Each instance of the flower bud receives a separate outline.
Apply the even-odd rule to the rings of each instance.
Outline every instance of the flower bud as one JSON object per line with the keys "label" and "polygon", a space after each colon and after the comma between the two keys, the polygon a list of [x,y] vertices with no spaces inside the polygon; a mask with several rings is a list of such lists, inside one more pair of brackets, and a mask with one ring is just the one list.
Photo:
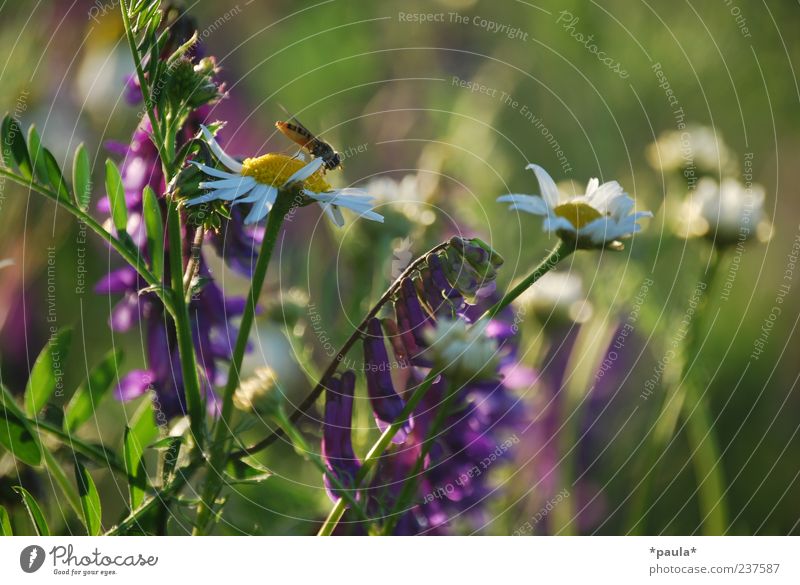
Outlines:
{"label": "flower bud", "polygon": [[275,374],[271,367],[264,366],[256,369],[253,376],[241,381],[234,395],[234,405],[239,409],[246,412],[253,412],[263,415],[270,415],[282,407],[283,395],[276,386]]}

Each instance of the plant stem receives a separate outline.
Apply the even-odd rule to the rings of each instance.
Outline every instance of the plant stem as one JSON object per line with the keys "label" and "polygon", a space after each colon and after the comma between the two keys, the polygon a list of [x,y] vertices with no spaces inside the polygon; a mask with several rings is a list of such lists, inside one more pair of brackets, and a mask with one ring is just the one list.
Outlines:
{"label": "plant stem", "polygon": [[194,534],[203,534],[212,512],[212,506],[222,486],[222,467],[226,458],[234,393],[239,384],[242,363],[252,325],[254,320],[256,304],[260,296],[270,259],[284,219],[291,206],[291,199],[288,193],[281,192],[278,196],[277,202],[268,215],[268,219],[259,254],[255,266],[247,299],[241,319],[222,400],[222,405],[220,417],[216,424],[209,462],[209,469],[201,501],[198,508],[198,516]]}
{"label": "plant stem", "polygon": [[720,464],[719,451],[707,404],[698,393],[697,384],[690,379],[689,365],[697,361],[700,333],[705,330],[705,318],[709,294],[717,271],[721,262],[720,253],[715,253],[705,277],[706,286],[697,302],[696,310],[684,340],[685,351],[677,380],[672,388],[668,388],[661,408],[652,425],[652,430],[644,446],[640,468],[651,467],[641,481],[641,487],[631,506],[630,533],[646,532],[647,504],[653,481],[653,468],[664,456],[665,450],[674,436],[680,417],[684,416],[691,456],[698,482],[700,510],[703,515],[704,535],[720,535],[727,529],[727,507],[724,495],[724,480]]}
{"label": "plant stem", "polygon": [[84,224],[110,245],[130,266],[134,268],[147,284],[151,286],[170,312],[172,308],[172,303],[165,293],[160,281],[145,265],[141,256],[131,250],[120,240],[115,237],[85,211],[59,196],[48,188],[33,181],[16,174],[8,169],[0,167],[0,176],[5,177],[22,186],[36,191],[51,200]]}
{"label": "plant stem", "polygon": [[[390,444],[393,438],[426,394],[432,384],[439,375],[439,371],[431,370],[426,378],[416,389],[402,411],[392,423],[385,430],[366,455],[356,476],[355,489],[357,489],[366,478]],[[346,502],[341,497],[335,504],[319,531],[317,536],[331,536],[347,507]]]}
{"label": "plant stem", "polygon": [[286,433],[293,445],[296,452],[301,456],[307,459],[316,466],[318,470],[332,482],[337,491],[343,494],[343,498],[346,499],[347,503],[359,516],[363,521],[368,521],[368,517],[365,510],[352,494],[357,492],[353,488],[343,485],[335,475],[330,473],[322,460],[317,454],[313,452],[303,436],[293,423],[289,419],[283,409],[279,409],[279,412],[273,416],[274,422]]}
{"label": "plant stem", "polygon": [[154,507],[162,504],[186,485],[193,474],[200,466],[203,460],[195,460],[184,468],[176,470],[175,475],[171,483],[160,490],[152,497],[144,502],[118,525],[107,532],[106,535],[122,535],[126,534],[133,528],[139,524],[142,517]]}
{"label": "plant stem", "polygon": [[109,450],[104,450],[85,442],[78,438],[64,431],[58,427],[39,419],[30,420],[31,425],[41,431],[47,432],[59,438],[63,444],[67,445],[74,451],[80,453],[93,461],[100,467],[108,467],[117,472],[122,474],[127,477],[128,475],[123,463],[117,459],[116,454]]}
{"label": "plant stem", "polygon": [[169,248],[170,276],[175,307],[174,319],[181,365],[181,370],[188,413],[190,418],[191,430],[195,443],[202,448],[205,437],[205,417],[192,335],[190,326],[188,306],[184,297],[183,278],[182,244],[180,212],[176,204],[170,200],[167,209],[167,221]]}
{"label": "plant stem", "polygon": [[[425,262],[428,256],[437,252],[447,247],[450,243],[444,242],[430,249],[407,267],[403,272],[388,288],[351,335],[345,342],[325,371],[314,388],[299,406],[289,415],[289,420],[294,423],[314,404],[324,390],[324,381],[330,378],[336,371],[339,365],[356,342],[363,336],[369,322],[392,297],[397,291],[403,279],[409,276]],[[283,431],[278,429],[254,445],[233,453],[230,457],[236,459],[251,455],[267,447],[284,435]]]}
{"label": "plant stem", "polygon": [[575,249],[575,245],[560,241],[556,248],[521,282],[510,291],[504,295],[502,299],[484,313],[479,320],[490,319],[495,316],[541,278],[545,274],[558,264],[560,261],[570,255]]}

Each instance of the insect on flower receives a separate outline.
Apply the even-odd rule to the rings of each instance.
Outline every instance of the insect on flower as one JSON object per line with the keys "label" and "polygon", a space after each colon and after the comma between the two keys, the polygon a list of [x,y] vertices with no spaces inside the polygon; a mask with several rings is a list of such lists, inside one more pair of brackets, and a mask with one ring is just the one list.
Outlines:
{"label": "insect on flower", "polygon": [[324,168],[327,170],[333,170],[341,166],[341,156],[331,145],[317,137],[312,133],[300,122],[294,116],[288,121],[278,121],[274,124],[282,134],[306,150],[316,158],[321,158],[324,162]]}

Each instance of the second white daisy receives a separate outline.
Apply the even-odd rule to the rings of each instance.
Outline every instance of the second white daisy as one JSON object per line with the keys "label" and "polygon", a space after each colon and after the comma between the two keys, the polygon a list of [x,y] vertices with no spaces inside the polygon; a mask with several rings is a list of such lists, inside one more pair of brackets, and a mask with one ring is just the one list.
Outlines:
{"label": "second white daisy", "polygon": [[595,177],[588,182],[585,194],[575,197],[565,197],[561,195],[552,178],[542,167],[530,163],[526,168],[534,171],[540,186],[541,195],[510,194],[499,197],[497,201],[511,203],[510,209],[523,211],[545,217],[543,227],[546,231],[555,233],[563,240],[575,243],[578,248],[598,248],[607,246],[620,247],[619,239],[628,237],[642,229],[637,220],[653,215],[648,211],[632,212],[634,208],[634,200],[625,193],[617,181],[612,181],[601,184]]}

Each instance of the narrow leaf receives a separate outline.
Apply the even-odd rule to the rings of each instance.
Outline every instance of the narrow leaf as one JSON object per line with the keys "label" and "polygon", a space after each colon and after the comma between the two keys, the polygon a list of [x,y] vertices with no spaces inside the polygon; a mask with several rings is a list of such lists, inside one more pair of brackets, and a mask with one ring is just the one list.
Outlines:
{"label": "narrow leaf", "polygon": [[88,377],[78,388],[65,409],[64,428],[67,432],[72,433],[91,417],[98,405],[106,395],[114,382],[119,365],[122,359],[122,353],[119,349],[108,353],[105,357],[90,373]]}
{"label": "narrow leaf", "polygon": [[143,452],[143,448],[136,438],[135,432],[130,428],[126,428],[124,439],[124,458],[126,470],[128,476],[129,498],[131,510],[135,510],[143,502],[146,486],[146,473],[142,459]]}
{"label": "narrow leaf", "polygon": [[4,506],[0,506],[0,536],[13,536],[13,533],[10,521],[10,517]]}
{"label": "narrow leaf", "polygon": [[57,387],[61,385],[61,380],[63,376],[63,370],[71,339],[71,328],[62,328],[53,336],[39,355],[32,369],[25,392],[25,410],[29,417],[33,417],[44,407]]}
{"label": "narrow leaf", "polygon": [[66,202],[70,202],[70,196],[69,189],[61,171],[60,167],[53,154],[47,148],[42,148],[41,151],[47,171],[49,183],[57,193],[60,199]]}
{"label": "narrow leaf", "polygon": [[33,162],[33,166],[37,179],[43,184],[47,184],[49,181],[47,166],[42,149],[41,138],[35,126],[31,125],[28,132],[28,145],[30,158]]}
{"label": "narrow leaf", "polygon": [[14,163],[18,168],[21,175],[27,179],[33,178],[33,171],[22,130],[18,121],[7,114],[3,120],[0,135],[0,146],[2,150],[2,157],[6,166],[13,169]]}
{"label": "narrow leaf", "polygon": [[228,462],[225,469],[226,480],[228,484],[255,483],[259,483],[273,475],[272,471],[261,464],[253,460],[246,461],[241,459],[239,460],[233,460]]}
{"label": "narrow leaf", "polygon": [[24,504],[36,531],[39,536],[49,536],[50,532],[46,521],[41,509],[36,501],[30,493],[23,486],[14,486],[14,491],[21,495]]}
{"label": "narrow leaf", "polygon": [[106,160],[106,189],[110,204],[114,226],[119,234],[125,233],[127,226],[127,209],[124,189],[121,177],[118,169],[112,160]]}
{"label": "narrow leaf", "polygon": [[80,499],[77,492],[53,454],[47,449],[43,450],[45,464],[51,476],[59,486],[62,492],[75,512],[80,517],[82,513]]}
{"label": "narrow leaf", "polygon": [[92,187],[91,176],[91,166],[89,157],[86,148],[82,142],[78,147],[74,155],[72,176],[75,201],[79,208],[86,210],[90,203]]}
{"label": "narrow leaf", "polygon": [[152,188],[149,185],[145,187],[143,195],[143,209],[147,240],[147,247],[151,261],[151,268],[154,275],[160,279],[163,275],[164,261],[164,238],[162,217],[159,202]]}
{"label": "narrow leaf", "polygon": [[24,463],[33,466],[40,465],[42,457],[42,449],[38,436],[23,418],[22,420],[8,409],[4,408],[0,410],[0,442],[11,454]]}
{"label": "narrow leaf", "polygon": [[102,530],[101,519],[101,504],[99,495],[94,482],[91,476],[86,469],[77,459],[75,462],[75,474],[81,506],[84,524],[87,530],[88,536],[96,536],[100,535]]}

